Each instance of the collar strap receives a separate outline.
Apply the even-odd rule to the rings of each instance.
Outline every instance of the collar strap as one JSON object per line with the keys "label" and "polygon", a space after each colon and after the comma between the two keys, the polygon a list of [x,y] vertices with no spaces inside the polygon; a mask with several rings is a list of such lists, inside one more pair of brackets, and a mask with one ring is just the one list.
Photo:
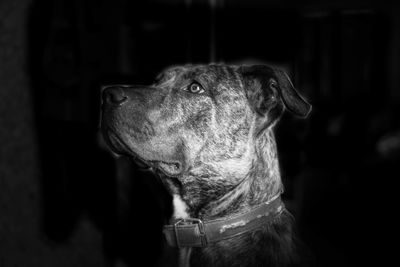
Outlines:
{"label": "collar strap", "polygon": [[204,247],[211,243],[231,238],[254,230],[263,226],[266,222],[270,221],[278,215],[281,214],[284,209],[284,204],[281,199],[279,194],[278,194],[270,200],[259,205],[247,212],[236,216],[220,219],[205,221],[195,218],[182,219],[172,225],[165,225],[163,231],[165,237],[168,244],[173,247]]}

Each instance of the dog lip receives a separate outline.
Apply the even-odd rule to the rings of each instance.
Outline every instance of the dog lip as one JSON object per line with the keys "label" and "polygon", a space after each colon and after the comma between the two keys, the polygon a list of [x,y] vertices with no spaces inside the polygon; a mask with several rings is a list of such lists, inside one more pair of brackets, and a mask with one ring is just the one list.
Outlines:
{"label": "dog lip", "polygon": [[157,168],[162,171],[165,175],[172,177],[176,177],[180,175],[184,172],[185,169],[183,164],[181,162],[175,161],[151,161],[155,166]]}
{"label": "dog lip", "polygon": [[132,153],[131,156],[132,161],[139,167],[139,169],[143,170],[147,170],[152,167],[150,162],[143,159],[136,154],[134,153]]}
{"label": "dog lip", "polygon": [[111,150],[115,153],[119,155],[126,156],[130,158],[137,163],[138,167],[145,169],[146,169],[152,166],[151,165],[148,160],[145,159],[141,157],[126,145],[116,133],[109,128],[108,128],[104,130],[104,135],[106,142],[109,146]]}
{"label": "dog lip", "polygon": [[158,169],[162,172],[167,176],[172,177],[176,177],[182,174],[185,170],[185,166],[184,162],[181,162],[176,160],[154,159],[146,159],[140,156],[127,146],[115,132],[108,128],[104,132],[105,139],[111,149],[117,154],[122,155],[128,156],[142,169],[154,168]]}
{"label": "dog lip", "polygon": [[108,129],[105,129],[103,136],[104,136],[107,143],[113,152],[117,153],[118,154],[123,154],[128,152],[132,152],[130,150],[120,138],[117,134],[114,133],[111,129],[107,128]]}

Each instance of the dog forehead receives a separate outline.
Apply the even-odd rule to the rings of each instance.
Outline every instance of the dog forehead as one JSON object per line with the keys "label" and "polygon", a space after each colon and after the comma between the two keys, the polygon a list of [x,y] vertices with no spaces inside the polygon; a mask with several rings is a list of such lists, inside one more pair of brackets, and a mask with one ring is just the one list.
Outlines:
{"label": "dog forehead", "polygon": [[243,88],[242,77],[237,71],[237,66],[232,66],[220,64],[211,64],[209,65],[191,65],[177,66],[171,67],[163,71],[159,76],[163,78],[159,79],[161,83],[170,82],[177,84],[184,83],[188,81],[197,81],[205,84],[210,87],[216,88],[221,87],[234,89],[235,88]]}

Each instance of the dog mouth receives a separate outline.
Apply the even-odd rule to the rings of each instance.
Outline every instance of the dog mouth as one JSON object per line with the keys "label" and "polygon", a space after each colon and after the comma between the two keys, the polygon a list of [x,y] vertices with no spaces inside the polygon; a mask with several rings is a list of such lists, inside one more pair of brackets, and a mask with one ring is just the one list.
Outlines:
{"label": "dog mouth", "polygon": [[123,141],[122,141],[120,137],[111,130],[110,129],[106,129],[104,130],[103,131],[103,136],[107,144],[111,150],[115,153],[119,155],[128,155],[133,152],[131,150]]}
{"label": "dog mouth", "polygon": [[155,162],[155,164],[165,175],[173,177],[179,176],[183,171],[183,165],[179,162],[172,162],[159,161]]}
{"label": "dog mouth", "polygon": [[146,160],[138,156],[138,155],[134,153],[130,155],[132,160],[138,165],[140,169],[144,170],[148,170],[155,169],[160,171],[165,175],[169,177],[177,177],[182,174],[184,170],[183,165],[182,163],[178,162],[168,161],[150,160]]}
{"label": "dog mouth", "polygon": [[140,157],[135,153],[131,153],[131,158],[140,169],[145,170],[156,169],[160,171],[165,175],[169,177],[176,177],[183,173],[183,165],[179,162],[172,162],[153,160],[146,160]]}
{"label": "dog mouth", "polygon": [[160,170],[164,175],[172,177],[176,177],[180,175],[184,172],[184,165],[182,162],[175,160],[169,160],[161,159],[163,160],[153,159],[147,159],[137,154],[133,149],[129,148],[127,144],[116,134],[112,130],[108,129],[104,131],[105,140],[113,152],[119,155],[126,156],[132,159],[140,169],[144,170],[155,169]]}

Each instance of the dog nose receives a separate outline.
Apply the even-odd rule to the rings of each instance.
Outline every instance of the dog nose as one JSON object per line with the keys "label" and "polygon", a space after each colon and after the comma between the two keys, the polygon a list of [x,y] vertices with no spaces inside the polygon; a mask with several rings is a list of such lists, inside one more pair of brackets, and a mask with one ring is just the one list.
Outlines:
{"label": "dog nose", "polygon": [[104,89],[102,94],[103,102],[115,105],[120,105],[124,103],[128,98],[125,94],[123,89],[120,87],[116,86],[112,86]]}

